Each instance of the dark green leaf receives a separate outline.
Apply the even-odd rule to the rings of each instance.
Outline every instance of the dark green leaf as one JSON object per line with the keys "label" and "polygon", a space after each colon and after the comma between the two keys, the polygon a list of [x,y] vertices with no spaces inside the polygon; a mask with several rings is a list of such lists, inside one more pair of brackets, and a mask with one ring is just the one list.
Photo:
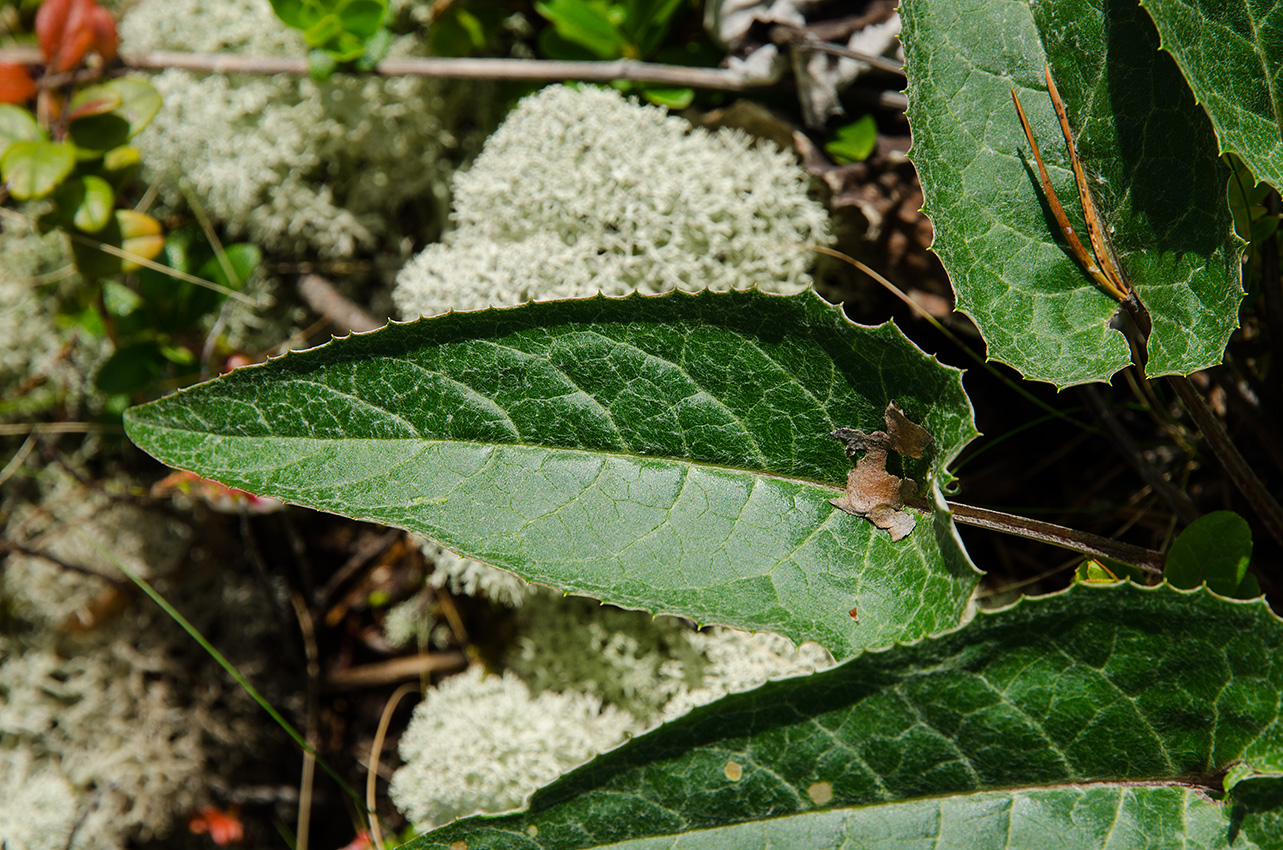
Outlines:
{"label": "dark green leaf", "polygon": [[535,2],[537,12],[551,22],[561,37],[588,50],[600,59],[606,60],[620,57],[628,46],[628,42],[611,19],[606,4],[589,0],[549,0],[549,2]]}
{"label": "dark green leaf", "polygon": [[1147,0],[1142,4],[1158,29],[1164,49],[1171,53],[1215,127],[1221,149],[1239,154],[1258,178],[1283,188],[1283,27],[1278,18],[1278,9],[1270,4],[1238,0]]}
{"label": "dark green leaf", "polygon": [[1240,587],[1247,574],[1253,546],[1251,528],[1242,517],[1232,511],[1217,511],[1201,517],[1187,527],[1172,544],[1167,556],[1164,571],[1165,578],[1176,587],[1185,588],[1197,587],[1205,582],[1212,591],[1228,597],[1238,596]]}
{"label": "dark green leaf", "polygon": [[102,394],[131,393],[141,389],[161,374],[165,362],[158,343],[151,341],[143,341],[121,348],[111,355],[99,370],[95,378],[95,386]]}
{"label": "dark green leaf", "polygon": [[905,462],[905,473],[932,489],[946,482],[945,466],[975,433],[958,374],[922,354],[892,326],[858,327],[810,292],[787,298],[749,291],[545,303],[509,310],[456,314],[387,328],[242,370],[129,412],[129,437],[162,461],[258,494],[422,532],[459,551],[540,582],[623,605],[819,641],[839,655],[945,629],[957,621],[976,579],[946,516],[921,517],[911,537],[894,544],[886,533],[829,505],[851,468],[840,444],[827,435],[837,426],[883,428],[883,411],[891,397],[936,438],[928,459]]}
{"label": "dark green leaf", "polygon": [[835,131],[833,139],[824,145],[825,150],[838,164],[846,164],[864,161],[872,154],[876,146],[877,134],[877,124],[872,115],[865,115],[856,121],[842,126]]}
{"label": "dark green leaf", "polygon": [[38,140],[34,141],[20,141],[11,143],[0,158],[0,175],[8,186],[13,197],[19,200],[29,200],[47,197],[70,174],[75,164],[75,148],[69,143]]}
{"label": "dark green leaf", "polygon": [[1210,802],[1220,772],[1238,762],[1258,774],[1276,773],[1283,764],[1279,708],[1283,685],[1283,625],[1262,602],[1230,602],[1200,591],[1079,584],[1057,595],[978,615],[972,623],[947,635],[858,657],[827,672],[778,682],[710,704],[613,750],[535,794],[526,813],[462,820],[414,841],[406,848],[627,848],[862,847],[892,848],[1195,847],[1280,847],[1283,837],[1268,833],[1272,789],[1265,785],[1244,798],[1236,836],[1231,808]]}
{"label": "dark green leaf", "polygon": [[296,29],[305,30],[315,24],[324,14],[323,5],[312,0],[271,0],[271,4],[276,16],[289,26]]}
{"label": "dark green leaf", "polygon": [[139,132],[154,118],[162,103],[159,93],[145,80],[131,77],[110,80],[99,87],[107,95],[118,97],[121,104],[107,113],[91,115],[72,122],[69,127],[69,135],[76,146],[96,156],[122,145]]}
{"label": "dark green leaf", "polygon": [[1155,321],[1148,348],[1148,375],[1186,373],[1218,363],[1236,320],[1240,298],[1238,253],[1224,199],[1227,170],[1217,158],[1215,135],[1170,57],[1157,51],[1157,35],[1146,15],[1131,3],[1096,5],[1078,0],[1014,4],[1005,0],[914,0],[903,5],[914,159],[935,229],[935,246],[956,288],[958,309],[973,317],[987,341],[989,356],[1017,367],[1025,376],[1063,386],[1106,379],[1130,360],[1127,342],[1110,324],[1117,303],[1094,286],[1066,252],[1047,209],[1010,94],[1013,86],[1021,97],[1060,198],[1081,235],[1081,213],[1061,134],[1042,78],[1047,63],[1064,99],[1094,194],[1122,266]]}
{"label": "dark green leaf", "polygon": [[363,39],[368,39],[381,29],[388,14],[387,0],[350,0],[339,7],[338,13],[343,29]]}
{"label": "dark green leaf", "polygon": [[[262,253],[255,245],[247,243],[236,243],[225,247],[222,261],[216,256],[208,258],[196,271],[196,276],[234,290],[239,290],[256,270],[262,259]],[[223,296],[206,288],[204,291],[210,292],[221,300]]]}
{"label": "dark green leaf", "polygon": [[16,105],[0,103],[0,155],[2,155],[12,143],[22,141],[41,141],[46,137],[31,113],[27,110]]}

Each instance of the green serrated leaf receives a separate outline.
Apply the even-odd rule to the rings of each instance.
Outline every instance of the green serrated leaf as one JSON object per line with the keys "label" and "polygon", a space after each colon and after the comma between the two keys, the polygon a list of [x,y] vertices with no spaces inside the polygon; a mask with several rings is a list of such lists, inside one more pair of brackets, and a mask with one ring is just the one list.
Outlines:
{"label": "green serrated leaf", "polygon": [[1057,595],[978,615],[972,623],[944,636],[861,656],[823,673],[777,682],[712,703],[610,752],[537,792],[525,813],[462,820],[407,844],[407,850],[513,848],[676,847],[903,848],[1181,847],[1280,846],[1280,836],[1267,833],[1271,788],[1243,798],[1243,812],[1210,801],[1219,772],[1238,760],[1265,774],[1283,765],[1278,705],[1283,692],[1283,667],[1272,662],[1283,650],[1283,626],[1263,602],[1224,601],[1203,591],[1078,584]]}
{"label": "green serrated leaf", "polygon": [[1072,0],[1042,0],[1028,4],[997,0],[909,0],[903,7],[914,159],[935,229],[935,246],[955,286],[958,309],[973,317],[987,341],[989,356],[1014,366],[1027,377],[1064,386],[1107,379],[1130,360],[1126,340],[1110,323],[1118,304],[1094,286],[1066,252],[1045,205],[1034,164],[1011,100],[1012,87],[1020,95],[1060,198],[1080,235],[1085,232],[1064,142],[1042,78],[1047,63],[1063,97],[1092,188],[1122,266],[1154,320],[1146,366],[1148,375],[1183,374],[1218,363],[1237,318],[1240,253],[1223,200],[1227,168],[1218,160],[1214,134],[1170,58],[1157,50],[1157,35],[1147,17],[1135,6]]}
{"label": "green serrated leaf", "polygon": [[1201,517],[1187,527],[1173,542],[1167,555],[1164,570],[1164,577],[1176,587],[1193,588],[1206,582],[1211,590],[1224,596],[1239,596],[1240,587],[1246,578],[1253,547],[1251,528],[1242,517],[1231,511],[1216,511]]}
{"label": "green serrated leaf", "polygon": [[946,516],[923,517],[903,542],[830,506],[851,465],[829,432],[842,424],[878,430],[891,397],[935,437],[930,458],[905,462],[905,473],[936,491],[947,476],[945,466],[976,433],[958,374],[921,353],[891,325],[861,328],[810,292],[786,298],[752,291],[542,303],[509,310],[463,313],[391,327],[249,368],[130,411],[125,423],[132,440],[162,461],[258,494],[422,532],[465,554],[514,571],[525,578],[619,604],[822,642],[841,658],[863,647],[931,633],[956,623],[976,578]]}
{"label": "green serrated leaf", "polygon": [[31,200],[48,196],[68,177],[75,165],[75,150],[71,144],[44,140],[12,142],[0,158],[0,175],[8,186],[13,197],[19,200]]}
{"label": "green serrated leaf", "polygon": [[1149,14],[1161,37],[1162,47],[1172,55],[1215,128],[1222,150],[1238,153],[1258,178],[1283,188],[1283,58],[1283,34],[1275,6],[1258,2],[1207,0],[1146,0],[1141,4]]}

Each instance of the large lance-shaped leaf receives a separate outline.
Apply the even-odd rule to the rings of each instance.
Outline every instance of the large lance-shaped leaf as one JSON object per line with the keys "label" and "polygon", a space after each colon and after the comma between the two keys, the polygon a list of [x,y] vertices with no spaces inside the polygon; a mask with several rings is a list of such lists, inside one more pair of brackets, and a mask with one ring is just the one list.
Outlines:
{"label": "large lance-shaped leaf", "polygon": [[1124,335],[1109,325],[1119,305],[1095,286],[1068,255],[1047,207],[1010,94],[1013,86],[1021,97],[1059,196],[1085,243],[1086,237],[1067,152],[1044,82],[1043,65],[1048,65],[1066,103],[1077,146],[1122,267],[1153,318],[1146,371],[1151,375],[1186,373],[1218,363],[1236,321],[1240,296],[1238,255],[1225,198],[1227,169],[1218,161],[1214,133],[1169,56],[1160,52],[1153,25],[1133,0],[907,0],[903,5],[913,151],[936,236],[934,245],[954,284],[958,309],[972,317],[988,343],[989,357],[1011,364],[1028,377],[1064,386],[1106,379],[1130,360]]}
{"label": "large lance-shaped leaf", "polygon": [[1223,150],[1237,152],[1258,179],[1283,188],[1283,7],[1275,3],[1244,0],[1148,0],[1143,4],[1160,32],[1163,48],[1172,54],[1200,103],[1204,106],[1215,128]]}
{"label": "large lance-shaped leaf", "polygon": [[810,292],[791,297],[742,292],[545,303],[507,310],[452,314],[345,339],[246,369],[130,411],[125,420],[130,439],[164,462],[262,495],[421,532],[458,551],[543,583],[623,605],[821,642],[837,655],[939,631],[956,624],[977,577],[944,513],[922,518],[902,542],[829,504],[852,467],[830,432],[840,425],[879,430],[891,398],[935,437],[927,458],[904,462],[908,476],[938,488],[947,463],[976,432],[958,373],[925,356],[890,325],[861,328]]}
{"label": "large lance-shaped leaf", "polygon": [[1283,760],[1283,625],[1261,600],[1240,603],[1199,590],[1084,585],[988,614],[947,635],[858,657],[824,673],[781,681],[713,703],[607,753],[536,793],[524,813],[459,821],[406,845],[409,850],[577,850],[581,848],[839,848],[1151,848],[1283,846],[1268,792],[1229,807],[1208,799],[1234,762],[1275,791]]}

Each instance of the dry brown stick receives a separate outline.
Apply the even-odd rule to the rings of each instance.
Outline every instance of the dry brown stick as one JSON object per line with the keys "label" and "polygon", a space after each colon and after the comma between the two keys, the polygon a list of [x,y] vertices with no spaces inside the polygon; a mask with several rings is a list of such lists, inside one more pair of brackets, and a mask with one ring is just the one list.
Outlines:
{"label": "dry brown stick", "polygon": [[[754,77],[733,69],[702,68],[649,63],[628,59],[608,61],[574,61],[498,58],[405,57],[384,59],[370,73],[383,76],[418,76],[460,79],[609,82],[619,80],[732,91],[738,91],[769,86],[776,80]],[[310,73],[304,57],[273,57],[164,51],[119,56],[118,60],[124,67],[140,70],[160,70],[172,68],[207,73],[293,74],[304,75]],[[39,64],[45,60],[35,47],[8,47],[0,50],[0,62]]]}
{"label": "dry brown stick", "polygon": [[[954,522],[1006,533],[1093,556],[1115,560],[1135,566],[1147,572],[1161,575],[1165,559],[1164,553],[1079,530],[988,509],[948,501],[948,508]],[[933,505],[926,499],[916,498],[905,500],[906,504],[920,510],[933,511]]]}
{"label": "dry brown stick", "polygon": [[1251,505],[1272,537],[1283,546],[1283,508],[1256,475],[1223,428],[1219,420],[1189,378],[1177,375],[1169,377],[1170,382],[1229,477],[1236,487]]}
{"label": "dry brown stick", "polygon": [[359,306],[339,292],[329,280],[314,273],[307,273],[298,280],[298,290],[300,295],[313,310],[326,317],[335,328],[345,333],[352,332],[367,332],[383,327],[383,323],[379,323]]}
{"label": "dry brown stick", "polygon": [[449,670],[461,669],[468,664],[463,652],[450,651],[410,656],[357,666],[333,673],[324,680],[323,687],[328,692],[353,690],[378,686],[407,679],[415,679],[425,674]]}

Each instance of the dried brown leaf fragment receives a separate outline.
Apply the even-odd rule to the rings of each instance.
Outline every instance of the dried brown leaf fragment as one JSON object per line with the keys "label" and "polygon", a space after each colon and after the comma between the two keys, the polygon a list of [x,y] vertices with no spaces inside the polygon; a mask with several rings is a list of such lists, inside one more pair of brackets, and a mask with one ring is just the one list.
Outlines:
{"label": "dried brown leaf fragment", "polygon": [[859,451],[864,453],[848,476],[845,494],[829,502],[841,510],[867,519],[888,532],[894,542],[902,539],[914,530],[916,520],[910,512],[903,510],[906,500],[916,495],[919,486],[912,479],[902,478],[887,472],[886,465],[889,450],[905,456],[920,459],[931,442],[931,435],[919,425],[910,421],[892,399],[884,413],[887,430],[868,433],[854,428],[837,428],[831,435],[845,444],[848,457],[854,458]]}

